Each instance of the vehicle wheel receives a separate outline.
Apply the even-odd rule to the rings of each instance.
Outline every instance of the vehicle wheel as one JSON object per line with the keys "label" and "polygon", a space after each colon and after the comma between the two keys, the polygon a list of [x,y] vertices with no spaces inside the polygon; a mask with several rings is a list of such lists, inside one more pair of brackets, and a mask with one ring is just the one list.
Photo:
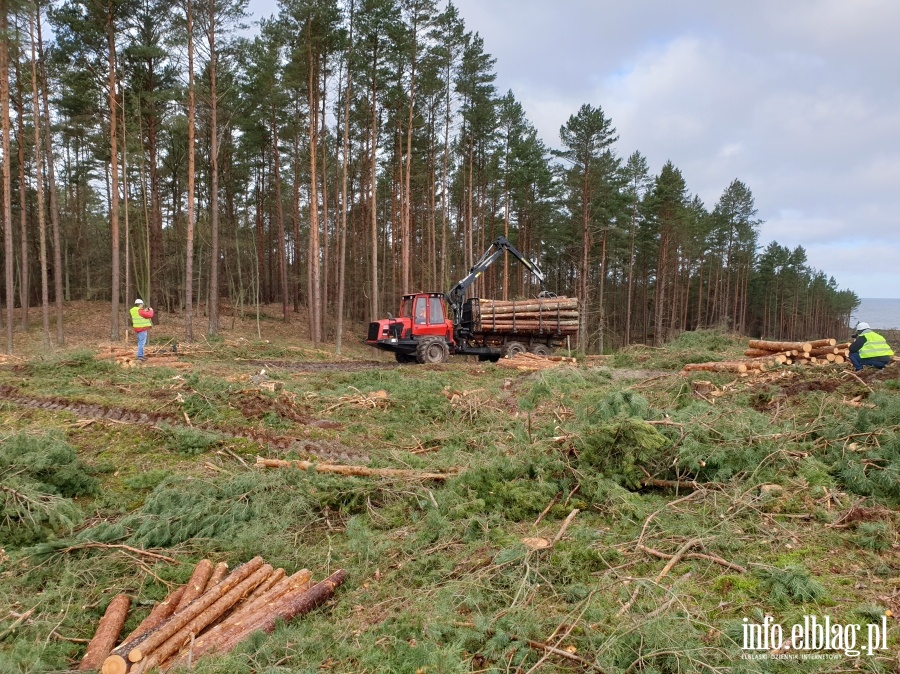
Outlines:
{"label": "vehicle wheel", "polygon": [[548,345],[544,344],[534,344],[530,350],[531,353],[537,355],[546,357],[551,355],[553,350]]}
{"label": "vehicle wheel", "polygon": [[449,348],[446,342],[441,338],[424,339],[419,341],[416,351],[416,358],[417,362],[425,364],[430,363],[432,364],[445,362],[449,355]]}
{"label": "vehicle wheel", "polygon": [[416,363],[416,358],[414,355],[397,352],[395,352],[395,358],[397,362],[405,364],[410,363]]}
{"label": "vehicle wheel", "polygon": [[506,356],[512,358],[519,354],[527,352],[525,345],[520,342],[508,342],[506,346]]}

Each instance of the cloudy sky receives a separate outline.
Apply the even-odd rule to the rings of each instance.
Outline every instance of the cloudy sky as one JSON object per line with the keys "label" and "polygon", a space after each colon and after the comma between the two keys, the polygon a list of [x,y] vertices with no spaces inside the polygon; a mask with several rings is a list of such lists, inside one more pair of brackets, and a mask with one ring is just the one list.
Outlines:
{"label": "cloudy sky", "polygon": [[495,57],[499,93],[512,90],[547,145],[557,147],[560,127],[584,103],[602,107],[618,130],[617,152],[624,158],[636,149],[647,157],[654,173],[669,159],[683,172],[689,190],[712,208],[727,185],[736,177],[751,188],[762,221],[760,244],[774,240],[791,247],[803,245],[811,265],[835,277],[840,287],[852,289],[861,297],[900,297],[900,0],[617,0],[454,0],[467,27],[484,37],[486,51]]}

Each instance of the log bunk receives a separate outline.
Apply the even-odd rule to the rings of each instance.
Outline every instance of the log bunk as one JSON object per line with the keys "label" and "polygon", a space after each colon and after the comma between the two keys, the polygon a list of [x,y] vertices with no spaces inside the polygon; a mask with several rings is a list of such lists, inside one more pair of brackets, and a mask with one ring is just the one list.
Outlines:
{"label": "log bunk", "polygon": [[748,347],[744,353],[744,358],[727,361],[688,364],[683,367],[684,372],[703,371],[736,372],[742,374],[752,374],[764,371],[771,367],[786,365],[820,366],[846,363],[849,358],[849,343],[838,344],[832,337],[801,342],[790,342],[759,340],[749,340]]}
{"label": "log bunk", "polygon": [[211,653],[227,653],[255,631],[272,632],[278,621],[289,621],[310,612],[330,598],[346,578],[343,569],[314,584],[309,570],[303,569],[291,575],[264,562],[261,557],[256,557],[228,573],[228,564],[221,562],[215,566],[208,560],[201,560],[196,566],[187,584],[176,589],[154,607],[137,628],[116,646],[130,606],[130,596],[119,594],[110,603],[78,668],[79,672],[100,670],[103,674],[140,674],[155,669],[164,672],[174,666],[190,666],[198,658]]}

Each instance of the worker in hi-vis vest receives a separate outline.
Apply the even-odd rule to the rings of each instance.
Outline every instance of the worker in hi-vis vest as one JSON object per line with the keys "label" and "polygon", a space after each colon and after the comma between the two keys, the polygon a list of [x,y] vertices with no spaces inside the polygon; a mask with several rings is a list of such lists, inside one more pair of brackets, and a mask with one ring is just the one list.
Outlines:
{"label": "worker in hi-vis vest", "polygon": [[864,366],[871,366],[881,370],[891,362],[894,353],[883,336],[873,331],[867,323],[861,322],[856,326],[855,339],[849,346],[849,358],[856,371],[862,370]]}
{"label": "worker in hi-vis vest", "polygon": [[152,326],[152,320],[154,313],[152,308],[144,308],[144,301],[138,297],[130,311],[132,326],[137,338],[137,359],[140,361],[145,361],[144,349],[147,342],[149,328]]}

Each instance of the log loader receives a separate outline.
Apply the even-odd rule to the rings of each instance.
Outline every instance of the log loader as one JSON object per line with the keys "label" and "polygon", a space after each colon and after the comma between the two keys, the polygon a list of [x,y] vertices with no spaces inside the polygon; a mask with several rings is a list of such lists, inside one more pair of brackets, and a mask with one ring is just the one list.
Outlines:
{"label": "log loader", "polygon": [[[484,361],[494,361],[528,351],[540,355],[550,355],[554,349],[564,344],[567,337],[577,333],[579,321],[577,301],[573,298],[557,297],[554,293],[544,290],[545,276],[536,264],[526,258],[505,237],[499,236],[463,278],[448,293],[425,292],[403,295],[396,319],[392,314],[370,323],[366,343],[376,348],[394,353],[397,361],[403,363],[442,363],[451,355],[473,355]],[[541,292],[533,299],[503,302],[465,297],[468,289],[504,252],[516,257],[540,284]]]}

